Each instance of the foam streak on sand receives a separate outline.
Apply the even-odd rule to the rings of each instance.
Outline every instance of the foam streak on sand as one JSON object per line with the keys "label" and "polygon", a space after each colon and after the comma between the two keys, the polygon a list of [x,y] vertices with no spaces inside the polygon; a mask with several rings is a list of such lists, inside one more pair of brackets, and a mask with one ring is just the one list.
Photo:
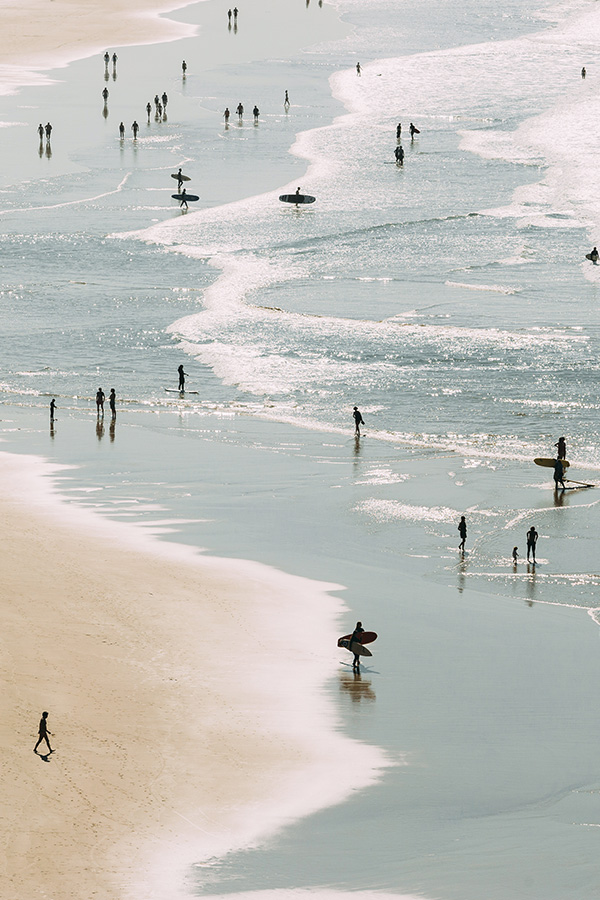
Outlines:
{"label": "foam streak on sand", "polygon": [[[199,557],[192,548],[158,541],[134,526],[107,521],[60,498],[56,488],[57,469],[36,458],[1,453],[0,458],[2,493],[1,536],[5,563],[2,626],[5,651],[0,663],[3,685],[1,746],[4,839],[0,856],[0,894],[13,900],[28,900],[37,894],[41,871],[47,896],[79,897],[102,893],[102,898],[174,898],[185,867],[238,848],[250,846],[293,819],[348,796],[354,786],[372,783],[386,763],[381,751],[341,736],[335,710],[321,689],[337,665],[335,642],[342,603],[327,593],[336,587],[287,575],[255,563]],[[31,753],[40,710],[48,708],[56,751],[47,764]],[[311,649],[305,646],[306,622],[311,622]]]}

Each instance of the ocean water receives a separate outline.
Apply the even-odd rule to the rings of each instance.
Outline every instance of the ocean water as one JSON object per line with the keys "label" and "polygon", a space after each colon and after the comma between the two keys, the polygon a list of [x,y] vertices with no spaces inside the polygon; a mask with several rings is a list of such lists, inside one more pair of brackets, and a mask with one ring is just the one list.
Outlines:
{"label": "ocean water", "polygon": [[[100,59],[77,62],[50,87],[30,87],[3,99],[9,155],[1,187],[2,305],[0,392],[5,448],[44,454],[75,467],[62,481],[72,500],[225,555],[247,557],[345,586],[349,615],[401,640],[380,640],[376,660],[357,681],[345,669],[327,689],[344,711],[349,734],[380,745],[398,761],[378,785],[275,836],[270,844],[197,869],[189,878],[196,894],[296,889],[375,890],[461,900],[587,898],[597,891],[597,726],[594,720],[600,576],[595,566],[599,504],[593,489],[553,495],[550,471],[534,467],[533,456],[552,456],[557,438],[566,434],[573,479],[595,483],[600,471],[598,408],[600,270],[584,258],[600,237],[600,205],[593,188],[599,142],[600,13],[592,0],[548,6],[536,0],[399,3],[388,0],[339,0],[334,5],[286,0],[285,12],[298,43],[272,48],[263,30],[229,35],[219,24],[218,53],[181,83],[180,58],[198,59],[217,22],[214,2],[183,10],[177,18],[205,23],[198,37],[160,48],[123,49],[106,117],[102,116]],[[182,165],[202,199],[184,216],[174,207],[168,175]],[[117,428],[97,424],[92,402],[97,386],[118,389]],[[540,532],[538,566],[512,565],[511,551],[534,523]],[[170,94],[167,120],[147,123],[139,111],[160,87]],[[56,123],[51,155],[36,146],[35,124],[51,115]],[[260,106],[261,121],[223,124],[222,109]],[[299,185],[318,201],[297,211],[276,199]],[[117,125],[135,118],[143,125],[139,142],[118,142]],[[458,560],[456,523],[463,512],[469,521],[468,555]],[[352,407],[357,403],[367,423],[360,443],[352,439]],[[171,394],[182,361],[194,394]],[[59,421],[49,438],[46,407],[55,395]],[[403,167],[394,165],[397,122],[402,122]],[[93,84],[94,104],[81,94]]]}

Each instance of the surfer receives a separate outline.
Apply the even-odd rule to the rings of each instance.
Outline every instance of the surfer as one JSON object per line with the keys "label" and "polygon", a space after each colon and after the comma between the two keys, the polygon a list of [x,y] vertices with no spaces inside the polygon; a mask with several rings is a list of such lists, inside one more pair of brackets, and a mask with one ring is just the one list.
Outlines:
{"label": "surfer", "polygon": [[139,126],[136,120],[135,119],[131,126],[133,133],[133,137],[135,141],[139,130]]}
{"label": "surfer", "polygon": [[120,139],[122,140],[124,139],[125,131],[125,127],[123,122],[121,122],[119,126],[119,131]]}
{"label": "surfer", "polygon": [[187,373],[185,373],[183,365],[178,366],[179,384],[179,390],[184,393],[185,387],[185,377],[187,377]]}
{"label": "surfer", "polygon": [[554,445],[557,449],[557,458],[561,460],[566,460],[566,442],[564,437],[560,437],[557,443]]}
{"label": "surfer", "polygon": [[356,67],[357,76],[361,76],[361,67],[360,62],[357,62]]}
{"label": "surfer", "polygon": [[463,514],[457,527],[458,531],[461,538],[458,549],[464,554],[465,550],[465,545],[467,534],[467,528],[465,516]]}
{"label": "surfer", "polygon": [[416,128],[412,122],[411,122],[409,126],[409,130],[411,138],[411,140],[414,139],[414,135],[420,133],[418,129]]}
{"label": "surfer", "polygon": [[355,436],[360,437],[360,425],[365,424],[362,415],[359,410],[357,406],[354,406],[353,411],[353,416],[355,423]]}
{"label": "surfer", "polygon": [[353,665],[352,663],[353,670],[359,668],[360,663],[360,659],[359,654],[354,652],[352,648],[354,643],[361,644],[360,636],[364,633],[364,628],[362,627],[362,623],[358,621],[349,641],[349,647],[350,651],[354,653]]}
{"label": "surfer", "polygon": [[530,554],[532,554],[534,565],[536,561],[535,553],[536,549],[536,545],[538,537],[538,533],[533,524],[527,533],[527,560],[530,561]]}
{"label": "surfer", "polygon": [[563,490],[565,490],[564,477],[564,468],[562,460],[563,459],[557,458],[554,465],[554,474],[553,474],[555,485],[555,490],[559,490],[558,489],[559,482],[561,485]]}
{"label": "surfer", "polygon": [[37,753],[37,748],[42,741],[45,741],[48,748],[49,753],[53,752],[52,748],[51,748],[48,736],[52,734],[47,727],[47,720],[49,713],[43,710],[38,729],[39,738],[32,752]]}
{"label": "surfer", "polygon": [[399,122],[396,128],[396,135],[397,141],[401,141],[401,136],[402,126]]}
{"label": "surfer", "polygon": [[589,254],[588,256],[590,260],[594,263],[597,263],[600,255],[598,251],[596,246],[594,246],[592,250]]}
{"label": "surfer", "polygon": [[96,396],[97,413],[98,417],[103,416],[104,414],[104,405],[105,395],[102,389],[99,386]]}
{"label": "surfer", "polygon": [[259,108],[255,105],[253,109],[254,122],[257,124],[259,120]]}
{"label": "surfer", "polygon": [[112,416],[114,419],[116,416],[116,393],[114,388],[111,389],[109,396],[109,404]]}
{"label": "surfer", "polygon": [[184,206],[186,210],[189,208],[187,200],[187,193],[185,188],[183,188],[180,193],[180,208],[184,208]]}
{"label": "surfer", "polygon": [[395,149],[394,154],[395,152],[395,158],[398,165],[403,165],[404,157],[404,152],[403,147],[399,144]]}
{"label": "surfer", "polygon": [[180,193],[182,188],[183,182],[184,180],[182,174],[182,170],[183,169],[179,168],[177,173],[178,193]]}
{"label": "surfer", "polygon": [[240,102],[237,107],[236,111],[239,117],[240,121],[241,121],[243,116],[244,108],[241,102]]}
{"label": "surfer", "polygon": [[104,55],[104,58],[105,66],[109,67],[108,66],[110,60],[110,56],[108,51],[106,51]]}

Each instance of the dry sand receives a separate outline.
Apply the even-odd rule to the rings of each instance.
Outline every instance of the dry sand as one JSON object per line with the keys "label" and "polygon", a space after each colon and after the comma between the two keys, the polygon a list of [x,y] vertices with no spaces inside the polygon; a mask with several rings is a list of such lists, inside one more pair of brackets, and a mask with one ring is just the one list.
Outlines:
{"label": "dry sand", "polygon": [[194,34],[195,27],[158,16],[164,13],[187,6],[190,0],[126,0],[29,0],[0,0],[0,18],[2,25],[2,48],[0,52],[0,82],[4,73],[1,69],[16,66],[28,70],[45,70],[98,53],[111,52],[121,46],[174,40]]}
{"label": "dry sand", "polygon": [[[3,761],[0,777],[2,836],[0,863],[0,896],[9,900],[88,898],[173,898],[179,894],[184,866],[252,842],[295,816],[342,798],[352,785],[368,782],[380,762],[369,749],[334,734],[329,705],[318,693],[338,659],[330,644],[341,603],[325,593],[326,586],[273,571],[257,564],[199,558],[192,549],[155,539],[134,526],[109,522],[53,496],[49,466],[38,460],[2,453],[0,457],[0,536],[3,554],[0,750]],[[33,753],[39,716],[48,709],[54,753],[47,760]],[[304,644],[307,622],[318,623],[322,633],[308,653]]]}

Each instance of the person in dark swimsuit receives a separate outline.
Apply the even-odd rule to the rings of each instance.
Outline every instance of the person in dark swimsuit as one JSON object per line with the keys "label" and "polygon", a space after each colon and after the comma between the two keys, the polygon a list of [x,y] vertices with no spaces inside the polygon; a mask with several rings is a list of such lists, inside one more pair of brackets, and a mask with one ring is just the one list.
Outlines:
{"label": "person in dark swimsuit", "polygon": [[538,537],[538,534],[533,524],[527,533],[527,559],[529,562],[530,556],[532,554],[534,565],[536,561],[536,545]]}
{"label": "person in dark swimsuit", "polygon": [[360,664],[360,657],[358,653],[354,653],[352,649],[354,643],[362,644],[360,638],[364,632],[364,628],[362,627],[362,623],[358,621],[349,641],[349,648],[354,654],[353,664],[352,665],[353,669],[358,669]]}
{"label": "person in dark swimsuit", "polygon": [[183,392],[185,389],[185,378],[188,374],[184,372],[183,364],[178,367],[179,383],[179,390]]}

